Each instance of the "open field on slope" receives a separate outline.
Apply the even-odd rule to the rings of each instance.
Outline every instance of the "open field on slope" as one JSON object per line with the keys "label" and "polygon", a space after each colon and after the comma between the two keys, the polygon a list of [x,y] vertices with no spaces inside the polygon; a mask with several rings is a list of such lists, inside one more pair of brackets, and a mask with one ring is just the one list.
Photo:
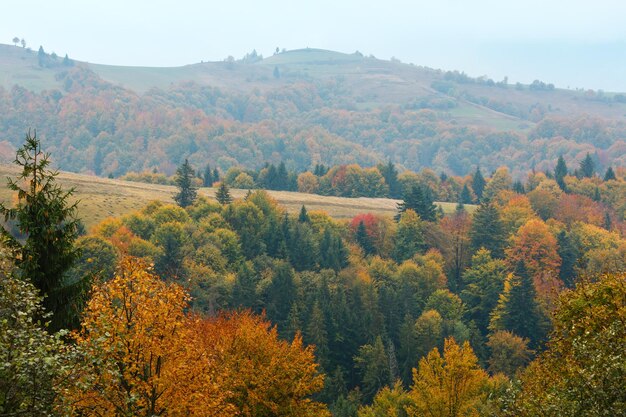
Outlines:
{"label": "open field on slope", "polygon": [[[132,182],[101,178],[93,176],[63,172],[58,175],[59,183],[66,188],[75,187],[75,199],[80,200],[79,207],[79,215],[88,229],[106,218],[120,216],[142,208],[147,203],[153,200],[174,203],[172,198],[176,191],[176,187]],[[268,193],[290,212],[297,213],[304,204],[308,210],[321,210],[338,219],[348,219],[357,214],[368,212],[381,215],[391,216],[395,214],[398,200],[379,198],[350,198],[321,196],[317,195],[283,191],[268,191]],[[15,167],[8,165],[0,165],[0,202],[10,202],[13,197],[10,191],[6,188],[4,179],[8,176],[15,176],[17,172]],[[214,199],[216,189],[210,188],[200,188],[199,195]],[[243,198],[248,190],[230,190],[234,198]],[[452,203],[440,203],[445,212],[452,212],[456,205]]]}

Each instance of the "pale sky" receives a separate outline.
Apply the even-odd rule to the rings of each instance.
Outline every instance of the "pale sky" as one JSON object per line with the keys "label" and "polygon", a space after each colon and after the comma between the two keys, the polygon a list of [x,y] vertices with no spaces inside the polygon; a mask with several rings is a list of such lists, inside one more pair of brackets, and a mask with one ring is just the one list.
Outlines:
{"label": "pale sky", "polygon": [[510,82],[530,82],[535,79],[552,82],[560,87],[604,89],[608,91],[626,91],[626,0],[523,0],[380,0],[318,0],[314,1],[278,0],[254,1],[230,0],[219,1],[165,0],[4,0],[0,16],[0,43],[10,43],[14,36],[22,37],[33,50],[42,45],[46,51],[90,62],[123,65],[176,66],[205,61],[221,60],[230,55],[238,58],[254,49],[266,56],[271,54],[276,47],[294,49],[307,47],[328,49],[351,53],[356,50],[384,59],[394,56],[404,61],[435,68],[462,70],[473,76],[486,75],[498,81],[507,75]]}

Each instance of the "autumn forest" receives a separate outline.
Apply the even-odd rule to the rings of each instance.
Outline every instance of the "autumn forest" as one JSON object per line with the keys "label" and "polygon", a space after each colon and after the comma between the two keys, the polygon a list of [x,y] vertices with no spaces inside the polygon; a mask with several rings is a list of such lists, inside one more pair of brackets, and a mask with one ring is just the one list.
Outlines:
{"label": "autumn forest", "polygon": [[[572,93],[542,82],[516,85],[368,57],[311,50],[277,52],[267,59],[255,54],[201,67],[210,77],[144,88],[130,75],[17,47],[1,46],[49,77],[46,89],[16,85],[0,89],[0,157],[20,171],[5,183],[13,198],[0,202],[0,416],[250,416],[407,417],[626,416],[626,127],[623,96],[591,91]],[[59,183],[57,169],[126,181],[135,185],[160,184],[176,187],[171,201],[154,201],[86,229],[79,194]],[[363,212],[346,219],[302,204],[298,213],[287,211],[267,190],[348,198],[366,197],[397,200],[394,216]],[[417,76],[423,96],[402,97],[394,84],[375,84],[391,71],[404,80]],[[216,87],[206,80],[221,76],[227,81]],[[233,198],[232,189],[247,190],[244,198]]]}

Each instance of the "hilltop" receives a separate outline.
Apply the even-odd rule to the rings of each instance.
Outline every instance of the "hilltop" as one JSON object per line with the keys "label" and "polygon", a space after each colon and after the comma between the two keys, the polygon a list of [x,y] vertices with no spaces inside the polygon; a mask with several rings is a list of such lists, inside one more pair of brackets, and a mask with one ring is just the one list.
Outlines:
{"label": "hilltop", "polygon": [[626,130],[626,96],[621,94],[557,89],[549,82],[537,81],[530,85],[513,85],[483,77],[474,79],[459,71],[450,72],[363,56],[309,48],[282,52],[264,59],[252,53],[242,59],[200,63],[171,68],[129,67],[94,64],[47,55],[42,66],[37,52],[14,46],[0,45],[0,98],[3,102],[0,117],[0,160],[9,161],[27,128],[38,128],[61,170],[119,176],[129,171],[156,170],[169,174],[187,157],[198,168],[209,162],[225,172],[231,166],[258,168],[265,162],[285,161],[289,168],[304,171],[317,163],[373,165],[386,159],[412,171],[426,167],[462,176],[479,164],[490,171],[505,163],[520,178],[530,169],[551,169],[559,154],[575,165],[588,152],[593,154],[601,168],[610,164],[623,165]]}

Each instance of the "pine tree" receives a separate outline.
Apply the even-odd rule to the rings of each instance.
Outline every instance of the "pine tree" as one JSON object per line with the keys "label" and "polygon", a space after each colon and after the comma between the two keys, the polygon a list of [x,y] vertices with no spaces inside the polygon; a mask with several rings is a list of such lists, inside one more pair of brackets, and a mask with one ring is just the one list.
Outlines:
{"label": "pine tree", "polygon": [[473,176],[472,183],[472,188],[474,192],[477,197],[477,202],[480,202],[482,198],[485,186],[486,186],[486,182],[480,170],[478,166]]}
{"label": "pine tree", "polygon": [[364,222],[360,221],[357,228],[355,235],[355,240],[363,250],[365,255],[370,255],[374,253],[374,247],[371,238],[367,232]]}
{"label": "pine tree", "polygon": [[219,172],[217,168],[214,168],[213,171],[212,181],[215,182],[216,182],[220,181],[220,177]]}
{"label": "pine tree", "polygon": [[194,171],[186,158],[185,161],[176,171],[176,185],[180,191],[174,197],[174,199],[180,207],[185,208],[193,204],[197,196],[197,190],[193,183],[194,177]]}
{"label": "pine tree", "polygon": [[554,172],[554,177],[561,190],[566,191],[566,184],[564,178],[568,174],[568,170],[564,158],[561,156],[559,156]]}
{"label": "pine tree", "polygon": [[604,179],[605,183],[607,181],[616,180],[616,176],[614,170],[609,166],[605,174]]}
{"label": "pine tree", "polygon": [[518,180],[513,183],[513,188],[512,186],[513,191],[519,194],[525,194],[526,191],[522,182]]}
{"label": "pine tree", "polygon": [[411,209],[417,213],[422,220],[427,221],[436,221],[437,217],[437,207],[434,203],[432,196],[432,192],[429,187],[425,186],[424,187],[415,185],[411,187],[410,192],[406,194],[403,201],[397,205],[398,213],[395,217],[395,221],[399,221],[402,213],[409,209]]}
{"label": "pine tree", "polygon": [[595,165],[593,160],[590,154],[588,153],[587,152],[586,156],[580,164],[580,172],[583,177],[589,178],[593,177],[593,176],[595,172]]}
{"label": "pine tree", "polygon": [[304,205],[302,205],[299,215],[298,219],[300,223],[310,223],[310,218]]}
{"label": "pine tree", "polygon": [[460,194],[459,201],[464,204],[470,204],[472,203],[472,199],[471,194],[467,185],[468,184],[464,184],[463,188]]}
{"label": "pine tree", "polygon": [[471,246],[474,252],[482,247],[490,251],[493,257],[502,258],[504,254],[505,239],[506,239],[504,228],[497,208],[491,204],[481,204],[473,215],[473,219],[472,226],[470,230]]}
{"label": "pine tree", "polygon": [[563,230],[557,236],[558,254],[562,261],[559,273],[560,278],[567,288],[573,288],[576,276],[576,272],[575,268],[578,261],[579,254],[578,249],[567,232]]}
{"label": "pine tree", "polygon": [[216,198],[218,202],[222,205],[226,205],[231,203],[232,202],[232,198],[230,194],[229,189],[225,182],[223,181],[222,181],[216,193]]}
{"label": "pine tree", "polygon": [[211,187],[214,181],[213,178],[213,174],[211,168],[209,164],[207,164],[204,171],[202,178],[204,187]]}
{"label": "pine tree", "polygon": [[491,331],[508,330],[520,337],[530,339],[532,348],[540,346],[546,335],[547,325],[547,319],[536,299],[536,292],[532,278],[522,262],[518,262],[514,272],[506,281],[504,290],[493,313],[489,327]]}
{"label": "pine tree", "polygon": [[398,179],[398,174],[397,170],[392,162],[388,161],[387,165],[379,164],[378,169],[380,173],[383,177],[386,183],[389,188],[389,198],[399,198],[401,195],[401,185]]}
{"label": "pine tree", "polygon": [[68,283],[64,277],[80,253],[73,244],[78,236],[78,221],[76,217],[77,204],[69,202],[74,190],[65,191],[55,182],[58,173],[49,169],[49,154],[42,152],[40,142],[35,134],[29,132],[26,136],[25,143],[17,152],[15,164],[23,169],[17,180],[8,179],[8,188],[17,193],[18,200],[17,207],[9,208],[0,202],[0,215],[4,217],[5,221],[14,220],[22,236],[13,236],[5,227],[0,228],[0,233],[9,247],[19,255],[14,258],[15,265],[19,270],[22,278],[29,281],[45,296],[43,305],[46,310],[53,313],[52,329],[56,329],[74,324],[75,314],[74,303],[85,288],[85,282]]}

